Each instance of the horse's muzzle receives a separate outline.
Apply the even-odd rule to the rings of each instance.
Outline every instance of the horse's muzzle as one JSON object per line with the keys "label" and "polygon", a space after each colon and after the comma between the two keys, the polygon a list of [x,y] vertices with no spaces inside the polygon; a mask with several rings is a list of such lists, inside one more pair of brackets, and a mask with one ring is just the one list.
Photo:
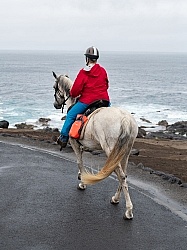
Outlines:
{"label": "horse's muzzle", "polygon": [[54,105],[55,108],[57,109],[61,109],[62,105],[60,105],[55,102]]}

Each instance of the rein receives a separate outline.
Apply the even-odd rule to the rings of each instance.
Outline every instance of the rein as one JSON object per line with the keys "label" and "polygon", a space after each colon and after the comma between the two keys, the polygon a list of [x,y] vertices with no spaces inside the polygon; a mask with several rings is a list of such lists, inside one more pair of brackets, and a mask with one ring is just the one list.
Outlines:
{"label": "rein", "polygon": [[63,112],[65,104],[66,106],[66,101],[70,98],[70,94],[64,101],[62,104],[62,109],[61,107],[62,110],[62,114]]}

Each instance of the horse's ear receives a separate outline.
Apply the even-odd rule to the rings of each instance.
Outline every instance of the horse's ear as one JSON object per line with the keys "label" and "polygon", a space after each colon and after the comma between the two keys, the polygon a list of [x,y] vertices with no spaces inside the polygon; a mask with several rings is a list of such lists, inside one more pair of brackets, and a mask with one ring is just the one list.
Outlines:
{"label": "horse's ear", "polygon": [[55,72],[52,71],[54,78],[57,79],[57,74],[56,76]]}

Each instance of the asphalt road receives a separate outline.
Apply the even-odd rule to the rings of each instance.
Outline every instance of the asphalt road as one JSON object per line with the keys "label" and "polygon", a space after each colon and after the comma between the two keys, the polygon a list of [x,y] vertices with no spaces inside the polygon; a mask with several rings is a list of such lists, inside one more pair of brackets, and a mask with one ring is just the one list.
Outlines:
{"label": "asphalt road", "polygon": [[123,220],[123,216],[125,209],[124,198],[122,197],[121,202],[117,205],[110,204],[110,199],[116,191],[117,183],[115,179],[109,178],[94,186],[90,186],[84,191],[77,190],[77,168],[76,163],[63,158],[58,154],[40,150],[0,142],[0,246],[0,250],[71,250],[78,249],[85,250],[100,250],[111,249],[120,250],[124,249],[129,250],[174,250],[178,249],[183,250],[187,250],[187,221],[178,216],[163,205],[158,203],[148,195],[139,187],[130,183],[129,189],[134,206],[134,219],[130,221]]}

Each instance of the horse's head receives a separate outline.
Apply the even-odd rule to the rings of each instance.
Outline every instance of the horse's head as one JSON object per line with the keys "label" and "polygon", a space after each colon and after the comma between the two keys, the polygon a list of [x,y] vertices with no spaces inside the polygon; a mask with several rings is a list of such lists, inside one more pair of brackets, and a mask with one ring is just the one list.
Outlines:
{"label": "horse's head", "polygon": [[57,76],[53,71],[53,75],[55,78],[55,82],[53,88],[55,89],[54,98],[55,96],[54,107],[57,109],[61,109],[62,107],[62,111],[63,113],[63,108],[66,103],[67,99],[69,98],[70,90],[70,86],[68,82],[69,78],[67,75],[61,75],[57,77]]}

